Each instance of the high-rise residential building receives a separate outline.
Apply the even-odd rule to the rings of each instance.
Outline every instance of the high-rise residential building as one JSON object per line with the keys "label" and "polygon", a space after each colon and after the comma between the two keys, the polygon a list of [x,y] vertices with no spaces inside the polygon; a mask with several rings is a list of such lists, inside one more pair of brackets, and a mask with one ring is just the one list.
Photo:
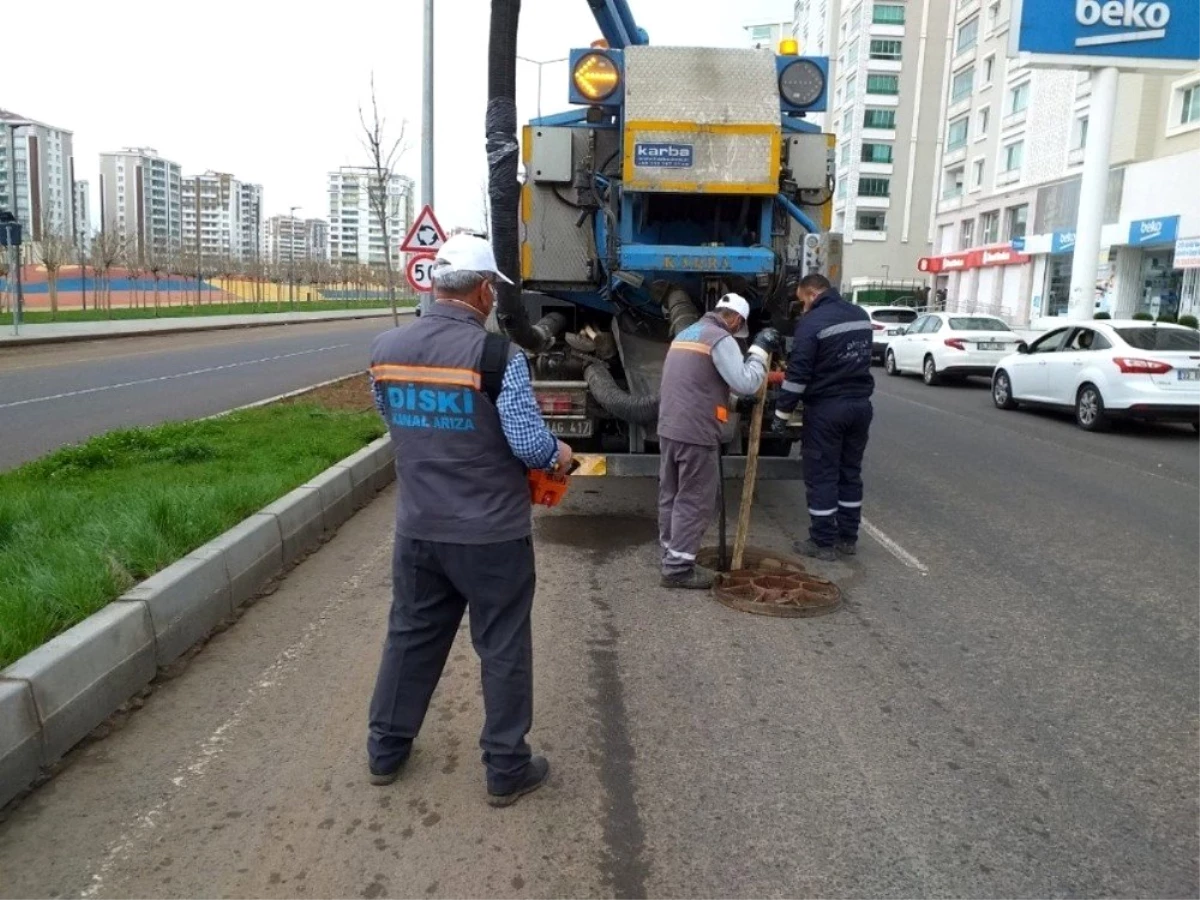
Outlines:
{"label": "high-rise residential building", "polygon": [[[925,265],[947,297],[949,309],[997,314],[1018,324],[1067,312],[1083,156],[1088,134],[1091,82],[1087,71],[1036,69],[1008,56],[1010,0],[958,2],[952,17],[954,54],[947,70],[942,112],[943,143],[938,155],[935,247]],[[1196,311],[1198,261],[1175,260],[1176,241],[1200,236],[1200,190],[1193,189],[1200,166],[1200,71],[1183,74],[1122,74],[1120,78],[1100,255],[1097,261],[1094,308],[1118,316]]]}
{"label": "high-rise residential building", "polygon": [[921,4],[886,0],[796,0],[793,27],[802,54],[830,57],[829,113],[812,120],[836,136],[836,181],[833,200],[833,228],[844,235],[844,288],[859,299],[877,302],[912,293],[918,282],[917,261],[930,252],[937,151],[942,119],[939,108],[943,72],[950,45],[953,0],[930,0]]}
{"label": "high-rise residential building", "polygon": [[348,167],[330,173],[328,185],[329,207],[329,259],[336,263],[349,262],[383,266],[389,252],[394,266],[400,265],[399,246],[413,219],[413,181],[405,176],[393,175],[386,186],[388,217],[388,241],[389,247],[385,248],[380,224],[370,202],[370,192],[380,189],[374,170],[368,167]]}
{"label": "high-rise residential building", "polygon": [[46,228],[66,238],[71,237],[74,220],[74,169],[72,132],[45,124],[0,108],[0,209],[12,211],[23,226],[25,239],[35,242],[40,241]]}
{"label": "high-rise residential building", "polygon": [[127,148],[120,151],[100,153],[100,215],[102,232],[115,232],[134,245],[143,259],[148,250],[161,253],[177,251],[182,248],[182,202],[181,169],[177,163],[160,157],[153,148]]}
{"label": "high-rise residential building", "polygon": [[205,259],[249,262],[259,255],[262,237],[262,189],[260,185],[244,183],[227,173],[209,171],[204,174],[182,178],[181,199],[182,246],[185,252],[194,253],[199,251]]}
{"label": "high-rise residential building", "polygon": [[329,228],[328,223],[321,219],[301,219],[297,217],[277,215],[266,221],[264,260],[277,264],[303,260],[325,260],[328,255],[328,244]]}
{"label": "high-rise residential building", "polygon": [[90,184],[88,180],[75,181],[74,204],[75,223],[73,236],[74,244],[79,251],[85,254],[90,252],[92,236]]}
{"label": "high-rise residential building", "polygon": [[785,37],[791,37],[793,30],[793,22],[786,20],[758,20],[745,23],[742,27],[746,31],[749,45],[754,48],[761,49],[768,49],[773,52],[777,51],[780,40]]}

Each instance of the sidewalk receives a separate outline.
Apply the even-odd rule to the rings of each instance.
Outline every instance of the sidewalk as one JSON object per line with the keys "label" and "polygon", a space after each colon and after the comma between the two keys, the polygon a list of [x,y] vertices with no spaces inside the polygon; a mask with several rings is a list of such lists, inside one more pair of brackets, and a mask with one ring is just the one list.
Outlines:
{"label": "sidewalk", "polygon": [[[366,309],[340,311],[265,313],[241,315],[183,317],[21,325],[19,336],[14,334],[12,325],[0,327],[0,348],[51,343],[200,331],[357,319],[391,317],[390,309]],[[414,307],[400,309],[400,315],[412,315]]]}

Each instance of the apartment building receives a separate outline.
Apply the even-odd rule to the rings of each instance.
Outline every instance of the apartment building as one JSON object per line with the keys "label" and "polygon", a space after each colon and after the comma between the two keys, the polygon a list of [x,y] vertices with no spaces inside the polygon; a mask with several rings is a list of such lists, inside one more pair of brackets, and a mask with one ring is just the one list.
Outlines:
{"label": "apartment building", "polygon": [[69,239],[72,233],[75,214],[73,133],[0,108],[0,208],[14,212],[24,230],[25,240],[40,241],[45,228]]}
{"label": "apartment building", "polygon": [[240,181],[231,174],[209,171],[199,175],[183,178],[181,185],[181,205],[182,247],[189,252],[200,252],[205,259],[248,262],[259,257],[262,240],[262,186]]}
{"label": "apartment building", "polygon": [[101,229],[106,232],[115,232],[136,246],[143,260],[148,249],[160,253],[180,251],[182,244],[182,177],[179,165],[158,155],[154,148],[143,147],[100,153],[100,209]]}
{"label": "apartment building", "polygon": [[393,265],[400,266],[399,246],[413,219],[413,181],[405,176],[393,175],[386,186],[388,205],[388,244],[386,248],[379,221],[370,203],[371,192],[381,189],[378,180],[372,168],[347,166],[329,174],[328,181],[329,213],[329,259],[336,263],[353,263],[383,266],[390,252]]}
{"label": "apartment building", "polygon": [[264,259],[276,264],[302,260],[324,260],[328,258],[329,224],[321,219],[301,219],[296,217],[277,215],[272,217],[266,222]]}
{"label": "apartment building", "polygon": [[747,34],[749,46],[758,49],[767,49],[777,53],[780,41],[785,37],[792,37],[793,30],[793,21],[773,20],[759,20],[743,24],[743,28]]}
{"label": "apartment building", "polygon": [[[1035,69],[1008,57],[1010,0],[959,0],[952,15],[954,51],[947,71],[938,177],[935,252],[923,265],[947,294],[950,309],[986,312],[1020,323],[1066,314],[1068,303],[1083,154],[1088,137],[1091,80],[1087,71]],[[1121,74],[1100,254],[1097,264],[1095,308],[1116,315],[1180,313],[1196,307],[1196,269],[1175,264],[1176,241],[1200,235],[1200,191],[1186,189],[1200,169],[1200,72],[1183,75]]]}
{"label": "apartment building", "polygon": [[947,49],[947,22],[952,16],[952,0],[929,0],[923,3],[871,0],[796,0],[793,28],[803,54],[831,57],[830,111],[813,120],[836,135],[837,149],[833,228],[844,235],[844,286],[857,295],[869,290],[882,290],[874,299],[887,299],[890,294],[910,293],[918,280],[917,261],[932,248],[932,221],[940,124],[939,103]]}

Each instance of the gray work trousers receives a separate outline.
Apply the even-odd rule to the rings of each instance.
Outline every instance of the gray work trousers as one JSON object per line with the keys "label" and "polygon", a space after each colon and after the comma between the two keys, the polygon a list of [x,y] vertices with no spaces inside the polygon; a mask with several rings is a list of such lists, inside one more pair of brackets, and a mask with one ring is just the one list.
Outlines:
{"label": "gray work trousers", "polygon": [[368,755],[375,771],[392,771],[408,757],[442,673],[465,609],[469,610],[470,634],[481,664],[485,719],[480,743],[489,789],[502,793],[514,789],[524,775],[532,753],[525,739],[532,723],[533,695],[531,615],[536,579],[532,538],[477,545],[452,544],[397,537],[393,557],[393,596],[386,640],[369,713]]}
{"label": "gray work trousers", "polygon": [[659,531],[662,550],[662,573],[667,576],[685,574],[693,568],[702,539],[717,509],[718,493],[718,447],[696,445],[660,437],[659,512]]}

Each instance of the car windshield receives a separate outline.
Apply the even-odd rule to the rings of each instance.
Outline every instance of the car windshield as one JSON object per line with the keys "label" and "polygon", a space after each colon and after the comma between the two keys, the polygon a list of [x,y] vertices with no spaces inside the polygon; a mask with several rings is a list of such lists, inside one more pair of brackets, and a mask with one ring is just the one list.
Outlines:
{"label": "car windshield", "polygon": [[872,316],[874,320],[882,323],[907,324],[915,321],[917,317],[917,312],[910,310],[880,310],[874,312]]}
{"label": "car windshield", "polygon": [[1117,334],[1131,347],[1141,350],[1182,351],[1200,351],[1200,332],[1190,329],[1165,328],[1149,326],[1147,327],[1129,327],[1116,329]]}
{"label": "car windshield", "polygon": [[1010,331],[1009,326],[999,319],[987,317],[951,317],[949,321],[950,327],[957,331]]}

